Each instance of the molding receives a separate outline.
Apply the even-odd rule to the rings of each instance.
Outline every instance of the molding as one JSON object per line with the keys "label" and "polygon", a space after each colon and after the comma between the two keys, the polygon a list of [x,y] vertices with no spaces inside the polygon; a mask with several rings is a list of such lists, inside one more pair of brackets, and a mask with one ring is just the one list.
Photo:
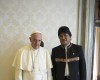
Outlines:
{"label": "molding", "polygon": [[78,18],[78,30],[77,28],[78,32],[77,42],[78,41],[77,43],[80,45],[81,43],[81,34],[82,26],[81,28],[82,23],[82,19],[83,7],[83,3],[82,5],[83,1],[82,0],[78,0],[78,5],[79,3],[78,8],[79,6],[78,11],[79,11],[78,14],[79,15]]}

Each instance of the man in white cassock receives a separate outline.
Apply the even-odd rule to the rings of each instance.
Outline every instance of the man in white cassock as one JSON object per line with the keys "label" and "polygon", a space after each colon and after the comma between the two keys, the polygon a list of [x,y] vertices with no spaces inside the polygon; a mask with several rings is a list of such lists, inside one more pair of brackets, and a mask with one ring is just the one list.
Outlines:
{"label": "man in white cassock", "polygon": [[28,45],[23,47],[20,49],[18,51],[14,59],[13,63],[13,67],[15,67],[15,80],[52,80],[51,71],[52,65],[51,58],[49,53],[45,48],[40,46],[41,40],[42,40],[42,36],[41,32],[37,31],[34,31],[30,36],[30,43],[32,43]]}

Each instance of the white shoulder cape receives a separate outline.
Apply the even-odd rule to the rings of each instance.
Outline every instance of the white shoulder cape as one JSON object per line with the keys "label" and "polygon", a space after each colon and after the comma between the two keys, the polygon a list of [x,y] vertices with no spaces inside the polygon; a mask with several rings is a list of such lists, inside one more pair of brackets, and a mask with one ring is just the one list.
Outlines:
{"label": "white shoulder cape", "polygon": [[[34,54],[33,52],[34,52],[32,47],[31,47],[31,45],[29,45],[22,48],[21,49],[19,49],[19,51],[16,54],[15,58],[15,57],[12,65],[16,68],[18,68],[18,69],[27,70],[27,71],[32,71],[33,70],[33,61],[32,60],[34,60],[34,59],[32,59],[32,53]],[[41,69],[46,69],[47,70],[48,68],[52,68],[51,58],[50,58],[50,55],[48,51],[42,47],[39,48],[39,62],[40,62],[40,67],[41,67]],[[43,67],[41,67],[42,65]],[[33,52],[32,52],[33,51]]]}

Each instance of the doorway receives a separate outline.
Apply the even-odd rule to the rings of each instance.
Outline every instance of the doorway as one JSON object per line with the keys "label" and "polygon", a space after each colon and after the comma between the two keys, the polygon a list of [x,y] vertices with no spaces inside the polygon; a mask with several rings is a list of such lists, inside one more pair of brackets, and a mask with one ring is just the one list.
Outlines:
{"label": "doorway", "polygon": [[100,53],[100,27],[98,26],[96,26],[96,27],[95,31],[96,29],[95,34],[95,42],[94,55],[93,68],[93,80],[100,80],[100,57],[99,59]]}

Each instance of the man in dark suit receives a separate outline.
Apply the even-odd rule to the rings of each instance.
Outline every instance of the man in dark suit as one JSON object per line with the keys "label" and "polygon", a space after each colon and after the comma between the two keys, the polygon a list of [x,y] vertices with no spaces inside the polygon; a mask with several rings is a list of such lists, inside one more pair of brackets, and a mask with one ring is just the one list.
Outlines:
{"label": "man in dark suit", "polygon": [[64,26],[61,26],[58,31],[58,35],[61,45],[58,46],[53,48],[52,50],[52,54],[51,56],[53,65],[52,72],[53,80],[86,80],[86,64],[83,51],[82,47],[79,45],[74,44],[69,41],[71,41],[71,37],[72,35],[68,27]]}

